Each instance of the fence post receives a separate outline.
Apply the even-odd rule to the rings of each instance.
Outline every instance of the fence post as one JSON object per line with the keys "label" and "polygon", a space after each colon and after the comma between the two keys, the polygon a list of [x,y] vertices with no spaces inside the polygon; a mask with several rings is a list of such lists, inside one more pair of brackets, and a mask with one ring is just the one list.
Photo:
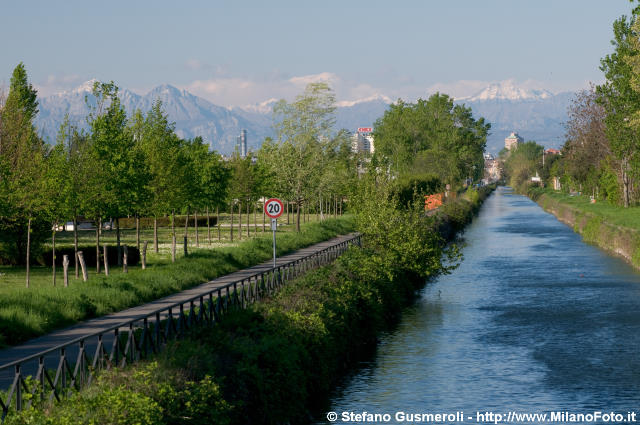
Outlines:
{"label": "fence post", "polygon": [[67,255],[63,255],[63,273],[64,287],[68,287],[68,274],[69,260],[69,256]]}
{"label": "fence post", "polygon": [[176,238],[175,234],[173,235],[172,236],[172,246],[171,250],[172,258],[172,263],[175,263],[176,257]]}
{"label": "fence post", "polygon": [[129,246],[125,245],[123,247],[123,271],[124,273],[128,273],[128,247]]}
{"label": "fence post", "polygon": [[184,255],[185,257],[188,256],[188,249],[187,240],[187,236],[184,236],[183,239],[184,251]]}
{"label": "fence post", "polygon": [[142,258],[142,268],[143,270],[146,269],[146,256],[147,252],[148,242],[149,241],[145,240],[143,245]]}
{"label": "fence post", "polygon": [[108,253],[108,249],[107,245],[105,245],[103,246],[104,268],[105,272],[105,276],[109,276],[109,270]]}

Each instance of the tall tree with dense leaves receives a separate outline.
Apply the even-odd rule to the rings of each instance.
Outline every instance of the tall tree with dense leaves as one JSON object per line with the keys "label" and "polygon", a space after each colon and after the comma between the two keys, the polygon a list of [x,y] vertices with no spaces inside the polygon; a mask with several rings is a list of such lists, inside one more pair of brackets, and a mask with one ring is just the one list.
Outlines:
{"label": "tall tree with dense leaves", "polygon": [[[34,219],[38,220],[45,209],[46,200],[41,193],[42,181],[44,173],[44,157],[46,150],[44,143],[37,135],[33,122],[38,112],[37,92],[29,82],[24,64],[20,63],[13,71],[8,95],[0,116],[0,161],[4,176],[3,184],[6,213],[0,224],[0,232],[13,239],[15,252],[24,256],[27,268],[26,284],[29,288],[30,278],[30,260],[32,236],[32,226]],[[42,231],[38,231],[37,235],[42,236]]]}
{"label": "tall tree with dense leaves", "polygon": [[640,109],[640,92],[634,90],[632,85],[633,69],[631,60],[640,53],[634,48],[633,41],[636,36],[632,28],[638,17],[637,7],[630,18],[623,16],[615,21],[613,25],[614,38],[612,42],[615,51],[601,59],[601,69],[604,73],[606,81],[597,87],[597,93],[600,101],[606,112],[605,122],[607,139],[609,139],[612,151],[619,161],[622,184],[622,198],[624,207],[630,206],[630,189],[640,173],[640,135],[630,124]]}

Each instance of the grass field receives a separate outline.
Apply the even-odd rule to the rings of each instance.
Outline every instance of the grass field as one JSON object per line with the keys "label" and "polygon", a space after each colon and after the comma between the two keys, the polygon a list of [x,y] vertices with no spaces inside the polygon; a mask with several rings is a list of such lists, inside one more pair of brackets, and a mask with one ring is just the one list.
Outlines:
{"label": "grass field", "polygon": [[[88,282],[73,278],[71,271],[69,288],[63,288],[60,269],[57,286],[52,286],[51,267],[32,267],[31,288],[24,288],[25,274],[24,268],[10,267],[0,267],[0,345],[13,345],[31,338],[80,321],[117,311],[168,295],[240,269],[268,260],[272,254],[271,232],[267,231],[252,238],[236,242],[212,244],[211,249],[203,242],[200,249],[191,247],[189,257],[181,256],[182,250],[178,248],[180,255],[175,263],[171,263],[167,243],[163,241],[161,253],[155,254],[151,250],[147,269],[142,271],[140,267],[131,267],[126,275],[112,265],[110,277],[90,271]],[[343,216],[337,219],[305,223],[300,233],[293,231],[292,225],[279,228],[278,239],[278,256],[353,230],[355,221],[349,216]],[[135,244],[135,231],[127,230],[123,240],[131,244]],[[87,232],[93,236],[83,235],[83,242],[89,243],[96,232]],[[167,236],[168,230],[163,228],[163,234]],[[67,244],[69,235],[62,240]],[[106,234],[107,242],[112,235]]]}
{"label": "grass field", "polygon": [[640,231],[640,206],[636,206],[627,208],[611,204],[605,201],[599,201],[595,203],[590,203],[590,197],[585,195],[579,195],[571,196],[567,194],[547,189],[543,190],[537,190],[538,193],[543,193],[550,198],[557,201],[573,207],[581,211],[600,217],[606,222],[613,225],[634,229]]}

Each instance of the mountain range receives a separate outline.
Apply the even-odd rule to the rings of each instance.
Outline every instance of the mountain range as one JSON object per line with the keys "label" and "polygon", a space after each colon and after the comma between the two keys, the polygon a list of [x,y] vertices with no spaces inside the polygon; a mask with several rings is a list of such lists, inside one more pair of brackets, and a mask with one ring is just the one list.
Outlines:
{"label": "mountain range", "polygon": [[[119,94],[122,104],[129,115],[137,109],[147,112],[156,99],[160,99],[170,120],[175,123],[176,133],[183,138],[201,136],[209,146],[224,155],[232,152],[241,129],[246,129],[248,136],[248,148],[256,150],[265,138],[273,135],[272,124],[272,108],[277,100],[271,99],[251,106],[229,108],[216,105],[202,98],[164,83],[143,96],[126,89],[120,89]],[[520,88],[509,81],[490,85],[473,96],[456,99],[457,103],[472,107],[475,118],[481,116],[493,125],[487,144],[487,151],[496,153],[504,146],[504,138],[512,131],[516,131],[527,140],[535,140],[549,148],[562,146],[567,108],[574,93],[569,92],[554,94],[545,90],[532,90]],[[43,137],[51,143],[55,142],[58,129],[67,113],[73,123],[86,128],[87,102],[94,102],[91,90],[94,81],[88,81],[77,88],[39,99],[39,112],[36,124]],[[342,101],[337,104],[336,127],[354,131],[358,127],[371,127],[393,101],[387,97],[379,95],[355,101]]]}

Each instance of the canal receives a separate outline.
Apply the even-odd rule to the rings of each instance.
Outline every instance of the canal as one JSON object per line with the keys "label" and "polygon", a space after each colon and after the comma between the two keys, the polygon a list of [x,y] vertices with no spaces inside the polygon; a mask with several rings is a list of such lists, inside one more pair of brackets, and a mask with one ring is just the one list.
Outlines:
{"label": "canal", "polygon": [[[502,187],[487,199],[478,216],[465,232],[464,260],[456,270],[431,282],[425,287],[416,303],[406,310],[398,327],[382,336],[376,353],[337,389],[328,408],[339,415],[336,423],[372,423],[368,421],[342,421],[342,412],[390,414],[393,424],[395,412],[442,413],[464,412],[465,423],[477,423],[477,412],[509,413],[542,413],[554,411],[585,413],[600,411],[626,413],[640,410],[640,275],[623,261],[581,241],[581,237],[530,200]],[[330,423],[323,417],[317,423]]]}

